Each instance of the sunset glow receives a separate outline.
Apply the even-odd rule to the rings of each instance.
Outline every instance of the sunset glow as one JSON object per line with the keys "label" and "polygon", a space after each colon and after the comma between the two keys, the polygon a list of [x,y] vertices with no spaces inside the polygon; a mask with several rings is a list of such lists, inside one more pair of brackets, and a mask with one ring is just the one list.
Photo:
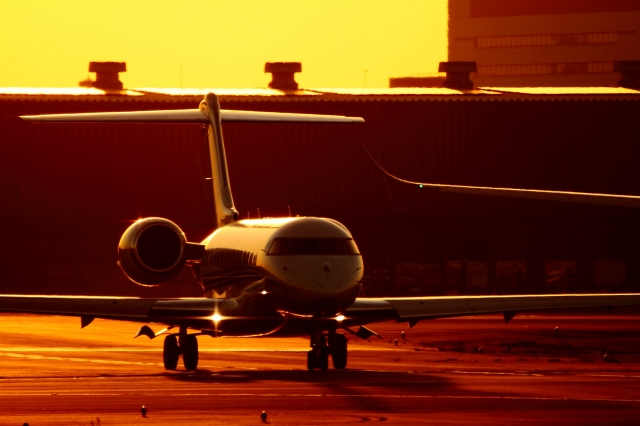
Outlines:
{"label": "sunset glow", "polygon": [[55,2],[35,1],[11,2],[4,5],[0,20],[0,35],[3,41],[0,87],[74,87],[88,75],[87,69],[89,61],[126,61],[128,71],[120,75],[125,87],[170,87],[181,88],[228,87],[266,87],[271,77],[263,72],[264,63],[271,61],[302,61],[303,72],[296,77],[301,87],[388,87],[389,77],[436,73],[438,62],[446,60],[447,36],[447,0],[399,0],[395,2],[356,0],[346,2],[334,0],[296,2],[291,0],[197,1],[182,3],[158,0],[81,2],[66,0]]}

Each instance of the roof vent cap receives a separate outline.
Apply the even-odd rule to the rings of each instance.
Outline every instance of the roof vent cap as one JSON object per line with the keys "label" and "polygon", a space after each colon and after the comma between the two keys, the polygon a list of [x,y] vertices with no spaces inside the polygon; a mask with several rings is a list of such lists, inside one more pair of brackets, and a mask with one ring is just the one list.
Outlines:
{"label": "roof vent cap", "polygon": [[474,85],[470,78],[470,73],[477,72],[477,67],[476,62],[470,62],[450,61],[448,62],[440,62],[438,72],[446,72],[446,79],[443,84],[443,86],[449,88],[457,90],[474,90]]}
{"label": "roof vent cap", "polygon": [[285,91],[292,90],[298,90],[298,85],[295,79],[294,74],[302,71],[300,62],[266,62],[263,72],[272,74],[272,79],[268,86],[271,88]]}
{"label": "roof vent cap", "polygon": [[90,62],[89,67],[89,72],[96,72],[96,78],[94,82],[90,79],[79,82],[80,86],[85,87],[92,87],[107,91],[114,91],[123,90],[123,84],[119,79],[119,72],[126,72],[126,62]]}
{"label": "roof vent cap", "polygon": [[640,90],[640,61],[618,61],[614,63],[614,71],[620,72],[621,78],[617,83],[618,87],[621,87],[633,89]]}

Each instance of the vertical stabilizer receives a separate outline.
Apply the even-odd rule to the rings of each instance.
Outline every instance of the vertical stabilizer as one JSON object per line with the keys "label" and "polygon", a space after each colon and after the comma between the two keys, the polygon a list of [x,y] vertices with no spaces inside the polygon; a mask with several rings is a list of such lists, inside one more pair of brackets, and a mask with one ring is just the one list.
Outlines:
{"label": "vertical stabilizer", "polygon": [[200,110],[208,117],[208,136],[210,160],[212,175],[213,195],[214,203],[215,221],[217,228],[224,226],[234,221],[238,220],[238,214],[234,206],[229,180],[224,144],[222,133],[220,107],[218,99],[216,95],[212,93],[208,93],[200,104]]}

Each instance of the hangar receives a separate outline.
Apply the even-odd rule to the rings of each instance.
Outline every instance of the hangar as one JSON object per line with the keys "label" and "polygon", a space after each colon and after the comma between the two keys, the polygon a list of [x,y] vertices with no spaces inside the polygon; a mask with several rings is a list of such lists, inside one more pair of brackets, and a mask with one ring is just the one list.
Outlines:
{"label": "hangar", "polygon": [[23,122],[18,116],[35,114],[195,108],[208,90],[219,94],[222,108],[361,116],[367,121],[363,126],[226,124],[224,128],[231,183],[241,217],[297,215],[332,217],[344,223],[352,232],[365,259],[366,295],[510,294],[563,292],[640,291],[640,213],[637,209],[441,193],[402,185],[381,175],[362,148],[363,142],[386,169],[409,180],[439,183],[640,195],[637,161],[640,156],[640,91],[623,88],[461,88],[455,84],[438,88],[353,89],[298,89],[293,76],[297,69],[280,64],[270,68],[275,77],[269,89],[124,89],[115,76],[98,65],[96,81],[68,89],[0,88],[0,212],[4,245],[0,268],[1,293],[36,293],[166,296],[200,296],[202,292],[187,272],[164,288],[148,290],[130,284],[115,264],[117,240],[132,220],[146,216],[163,216],[180,224],[190,240],[203,239],[212,228],[211,196],[203,182],[208,176],[205,145],[198,124],[36,124]]}

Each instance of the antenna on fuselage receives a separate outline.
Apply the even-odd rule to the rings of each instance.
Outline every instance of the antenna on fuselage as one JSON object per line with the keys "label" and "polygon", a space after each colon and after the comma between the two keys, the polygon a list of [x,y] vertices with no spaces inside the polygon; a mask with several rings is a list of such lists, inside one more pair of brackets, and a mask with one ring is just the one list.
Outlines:
{"label": "antenna on fuselage", "polygon": [[238,220],[238,213],[234,206],[230,186],[222,131],[220,105],[217,96],[213,93],[208,93],[200,104],[199,109],[208,119],[207,131],[208,135],[210,163],[211,165],[215,220],[216,228],[218,228]]}

